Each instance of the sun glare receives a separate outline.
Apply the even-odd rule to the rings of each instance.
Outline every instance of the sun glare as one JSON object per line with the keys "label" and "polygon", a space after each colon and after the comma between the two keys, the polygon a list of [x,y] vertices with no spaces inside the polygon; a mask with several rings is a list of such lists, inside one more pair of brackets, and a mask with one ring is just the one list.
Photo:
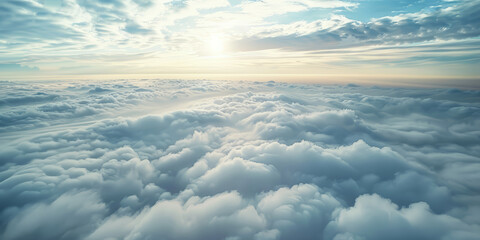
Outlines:
{"label": "sun glare", "polygon": [[224,49],[224,45],[223,41],[221,37],[217,35],[212,35],[209,42],[210,52],[213,55],[218,55],[222,53]]}

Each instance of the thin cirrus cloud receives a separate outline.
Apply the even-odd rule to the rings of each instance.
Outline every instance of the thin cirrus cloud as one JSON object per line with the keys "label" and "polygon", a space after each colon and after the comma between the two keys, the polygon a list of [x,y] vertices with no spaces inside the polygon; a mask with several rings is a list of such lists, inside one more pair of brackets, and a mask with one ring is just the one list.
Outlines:
{"label": "thin cirrus cloud", "polygon": [[[212,66],[220,66],[222,74],[248,73],[253,74],[343,74],[347,71],[359,75],[419,76],[442,77],[440,76],[475,78],[478,74],[473,66],[478,64],[477,52],[465,47],[465,42],[477,41],[480,3],[474,0],[458,1],[435,1],[429,5],[412,1],[397,3],[379,1],[386,6],[382,11],[373,10],[371,1],[315,1],[299,0],[269,1],[230,1],[220,0],[198,1],[84,1],[80,0],[18,1],[1,1],[0,46],[0,64],[7,65],[16,64],[27,68],[18,68],[5,71],[5,78],[33,76],[28,68],[39,69],[35,76],[117,74],[207,74],[218,73],[218,69]],[[422,51],[432,45],[441,46],[455,44],[457,51],[426,54]],[[313,53],[324,50],[344,50],[321,55]],[[421,59],[421,64],[403,64],[417,58]],[[402,48],[419,48],[407,54],[402,53]],[[223,45],[216,50],[210,49],[211,44]],[[379,16],[372,11],[384,13]],[[369,52],[366,57],[361,52]]]}
{"label": "thin cirrus cloud", "polygon": [[164,80],[117,80],[107,81],[1,82],[0,123],[1,138],[0,161],[0,235],[2,239],[355,239],[476,239],[480,231],[478,196],[480,189],[478,185],[479,93],[472,90],[363,87],[352,84],[344,86],[328,86],[262,82],[239,82]]}

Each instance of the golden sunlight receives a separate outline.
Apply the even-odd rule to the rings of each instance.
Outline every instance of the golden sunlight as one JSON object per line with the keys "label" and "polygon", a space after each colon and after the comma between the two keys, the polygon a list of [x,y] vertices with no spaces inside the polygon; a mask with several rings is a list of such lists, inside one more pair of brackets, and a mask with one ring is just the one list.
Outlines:
{"label": "golden sunlight", "polygon": [[219,55],[223,52],[224,48],[224,43],[222,37],[218,35],[213,35],[210,37],[209,44],[210,50],[210,54],[215,55]]}

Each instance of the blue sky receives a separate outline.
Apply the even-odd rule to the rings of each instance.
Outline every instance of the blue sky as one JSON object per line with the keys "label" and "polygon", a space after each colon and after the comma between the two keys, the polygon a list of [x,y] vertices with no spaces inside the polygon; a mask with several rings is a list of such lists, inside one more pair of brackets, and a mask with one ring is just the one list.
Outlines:
{"label": "blue sky", "polygon": [[0,70],[4,79],[77,77],[118,75],[125,76],[194,76],[198,78],[227,78],[240,74],[252,76],[290,76],[295,79],[313,79],[317,76],[326,76],[386,79],[398,78],[421,79],[478,79],[480,72],[478,68],[480,48],[480,1],[474,0],[455,1],[447,0],[418,1],[354,0],[280,0],[246,1],[208,0],[173,1],[169,0],[105,0],[97,1],[75,0],[5,0],[0,2]]}

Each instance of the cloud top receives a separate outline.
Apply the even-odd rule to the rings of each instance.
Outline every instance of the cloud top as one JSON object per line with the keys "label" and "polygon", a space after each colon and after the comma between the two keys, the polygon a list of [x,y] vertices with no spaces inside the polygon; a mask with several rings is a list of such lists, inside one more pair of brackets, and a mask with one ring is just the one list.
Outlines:
{"label": "cloud top", "polygon": [[[475,239],[480,231],[478,214],[478,139],[480,96],[477,91],[446,89],[413,89],[349,86],[329,86],[274,83],[146,80],[125,82],[118,80],[105,82],[23,83],[3,82],[1,114],[3,120],[0,155],[0,232],[3,239],[318,239],[467,239]],[[77,114],[77,109],[92,109],[88,114]]]}

